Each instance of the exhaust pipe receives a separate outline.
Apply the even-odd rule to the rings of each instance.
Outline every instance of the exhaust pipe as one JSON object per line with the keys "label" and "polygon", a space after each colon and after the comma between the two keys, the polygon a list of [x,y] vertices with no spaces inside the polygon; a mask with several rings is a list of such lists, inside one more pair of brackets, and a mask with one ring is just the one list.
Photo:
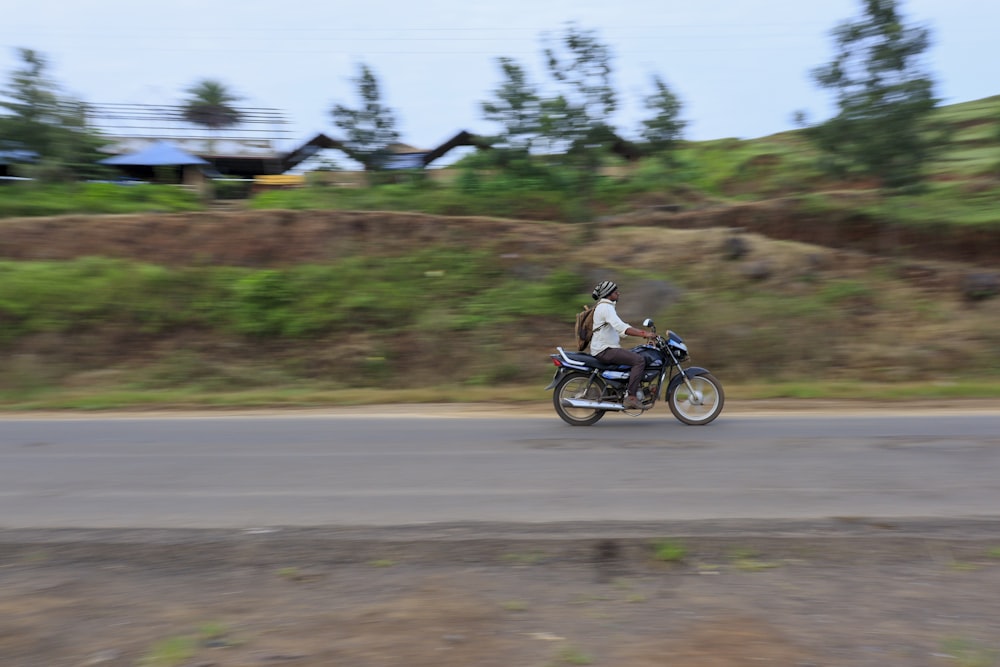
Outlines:
{"label": "exhaust pipe", "polygon": [[616,403],[603,402],[581,399],[563,398],[561,402],[563,406],[568,407],[612,411],[624,411],[625,409],[623,405]]}

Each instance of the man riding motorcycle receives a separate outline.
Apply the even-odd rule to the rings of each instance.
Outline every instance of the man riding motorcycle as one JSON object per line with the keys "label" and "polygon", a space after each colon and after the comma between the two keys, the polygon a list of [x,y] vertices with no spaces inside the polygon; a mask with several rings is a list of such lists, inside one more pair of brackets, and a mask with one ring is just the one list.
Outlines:
{"label": "man riding motorcycle", "polygon": [[627,395],[622,404],[627,409],[643,409],[643,405],[637,394],[646,366],[645,357],[630,350],[623,349],[620,344],[620,336],[625,335],[646,338],[654,338],[656,334],[633,327],[621,320],[616,311],[616,305],[619,298],[618,285],[608,279],[596,285],[592,293],[592,298],[598,301],[593,318],[593,335],[590,345],[590,353],[603,363],[625,365],[630,366]]}

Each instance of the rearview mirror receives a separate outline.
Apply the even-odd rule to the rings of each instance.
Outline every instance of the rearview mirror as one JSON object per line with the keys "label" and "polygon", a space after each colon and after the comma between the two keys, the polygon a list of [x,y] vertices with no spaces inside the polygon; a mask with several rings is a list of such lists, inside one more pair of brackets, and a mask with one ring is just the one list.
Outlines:
{"label": "rearview mirror", "polygon": [[646,327],[653,327],[655,326],[654,321],[650,318],[646,318],[643,322],[643,326]]}

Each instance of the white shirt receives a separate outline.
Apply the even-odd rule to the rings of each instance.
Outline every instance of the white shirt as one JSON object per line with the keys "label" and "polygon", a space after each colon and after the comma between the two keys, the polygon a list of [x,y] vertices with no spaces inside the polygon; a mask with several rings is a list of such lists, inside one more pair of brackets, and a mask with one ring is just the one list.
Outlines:
{"label": "white shirt", "polygon": [[593,323],[593,334],[590,345],[591,355],[597,355],[606,348],[615,347],[620,347],[620,338],[631,326],[621,320],[616,311],[616,303],[608,299],[601,299],[595,308]]}

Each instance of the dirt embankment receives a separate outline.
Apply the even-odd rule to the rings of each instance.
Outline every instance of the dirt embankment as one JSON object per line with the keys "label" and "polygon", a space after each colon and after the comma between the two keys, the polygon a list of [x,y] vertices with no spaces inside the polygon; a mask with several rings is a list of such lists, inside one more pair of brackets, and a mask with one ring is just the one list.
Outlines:
{"label": "dirt embankment", "polygon": [[794,201],[787,200],[770,201],[727,206],[707,210],[671,212],[650,211],[623,216],[621,221],[629,224],[662,226],[683,229],[725,227],[757,233],[772,239],[795,241],[824,247],[857,251],[877,256],[904,257],[992,266],[1000,263],[1000,225],[985,226],[932,224],[922,225],[903,225],[887,223],[861,214],[837,214],[821,215],[802,212]]}
{"label": "dirt embankment", "polygon": [[[592,226],[518,221],[478,217],[449,217],[390,212],[286,211],[267,210],[165,214],[8,219],[0,222],[0,258],[61,260],[84,256],[119,257],[166,265],[199,264],[254,266],[276,266],[325,261],[356,254],[396,252],[427,245],[470,247],[501,243],[501,252],[541,255],[560,251],[569,239],[584,238]],[[878,256],[906,257],[994,266],[1000,261],[1000,227],[912,226],[890,225],[859,215],[822,217],[802,213],[793,201],[775,201],[678,212],[650,209],[594,223],[604,229],[616,226],[651,226],[682,229],[726,228],[756,233],[771,238],[863,252]]]}
{"label": "dirt embankment", "polygon": [[325,262],[352,255],[401,252],[428,245],[479,247],[486,243],[500,243],[502,252],[544,254],[558,247],[560,235],[566,233],[562,226],[484,218],[464,217],[447,218],[417,214],[379,212],[287,211],[257,211],[105,216],[72,216],[0,220],[0,258],[27,260],[63,260],[89,256],[124,258],[164,265],[229,265],[263,267]]}

